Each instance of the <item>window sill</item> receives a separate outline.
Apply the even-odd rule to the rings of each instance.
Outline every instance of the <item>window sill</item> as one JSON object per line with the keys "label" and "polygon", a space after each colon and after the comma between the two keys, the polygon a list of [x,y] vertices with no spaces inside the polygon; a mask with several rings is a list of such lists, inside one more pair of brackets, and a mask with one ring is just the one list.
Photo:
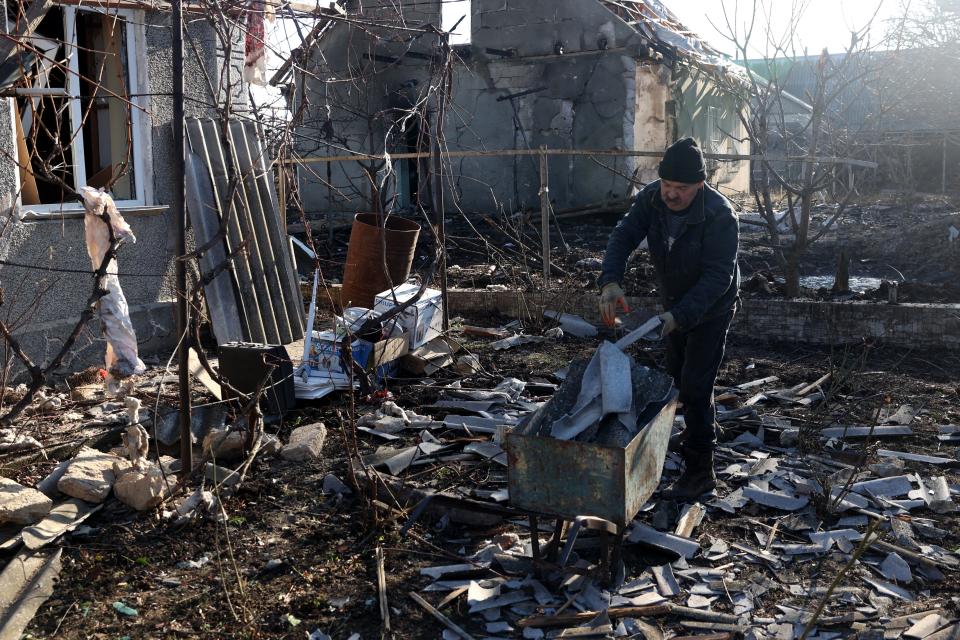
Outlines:
{"label": "window sill", "polygon": [[[22,221],[36,222],[41,221],[58,221],[66,219],[82,219],[85,214],[85,209],[81,206],[67,206],[53,210],[34,210],[21,205],[18,218]],[[157,216],[165,213],[170,209],[168,205],[120,205],[116,206],[124,218]]]}

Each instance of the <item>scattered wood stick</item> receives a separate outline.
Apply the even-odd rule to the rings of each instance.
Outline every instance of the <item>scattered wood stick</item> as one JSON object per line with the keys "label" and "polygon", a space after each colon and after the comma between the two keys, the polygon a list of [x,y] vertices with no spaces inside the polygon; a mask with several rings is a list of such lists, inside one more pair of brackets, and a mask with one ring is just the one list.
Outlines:
{"label": "scattered wood stick", "polygon": [[441,610],[447,605],[455,600],[461,595],[465,593],[469,590],[469,586],[465,586],[454,590],[445,597],[439,603],[436,608],[439,610]]}
{"label": "scattered wood stick", "polygon": [[698,502],[690,506],[678,521],[674,534],[686,538],[690,538],[693,531],[701,522],[706,512],[702,504]]}
{"label": "scattered wood stick", "polygon": [[375,554],[377,565],[377,574],[379,606],[382,623],[382,630],[388,634],[391,631],[390,614],[387,597],[384,561],[384,554],[382,546],[376,546]]}
{"label": "scattered wood stick", "polygon": [[[625,617],[651,617],[675,615],[690,619],[720,623],[735,623],[739,620],[735,615],[695,609],[688,607],[668,603],[657,605],[622,607],[611,608],[606,611],[613,620]],[[580,613],[550,616],[530,616],[519,621],[517,625],[522,628],[545,628],[566,627],[590,621],[598,615],[594,610]]]}
{"label": "scattered wood stick", "polygon": [[800,397],[804,396],[828,381],[831,377],[833,373],[827,373],[812,383],[801,388],[793,395]]}
{"label": "scattered wood stick", "polygon": [[[742,628],[738,624],[732,623],[721,623],[704,621],[686,620],[681,620],[678,624],[685,628],[697,630],[715,631],[722,632],[741,632]],[[714,636],[697,636],[701,638]]]}
{"label": "scattered wood stick", "polygon": [[769,553],[777,535],[780,522],[780,520],[776,520],[770,533],[766,544],[764,548],[764,553]]}
{"label": "scattered wood stick", "polygon": [[464,640],[475,640],[472,636],[431,605],[416,592],[409,592],[409,596],[435,618],[443,624],[449,629],[460,636]]}

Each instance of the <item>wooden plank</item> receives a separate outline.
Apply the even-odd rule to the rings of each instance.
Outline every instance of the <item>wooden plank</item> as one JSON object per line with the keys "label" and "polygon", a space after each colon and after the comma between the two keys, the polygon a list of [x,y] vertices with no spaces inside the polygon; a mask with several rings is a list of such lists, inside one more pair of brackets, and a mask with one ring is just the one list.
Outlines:
{"label": "wooden plank", "polygon": [[826,383],[831,377],[833,373],[827,373],[814,382],[799,389],[794,395],[798,397],[802,397]]}
{"label": "wooden plank", "polygon": [[542,147],[539,157],[540,187],[541,225],[543,274],[544,278],[544,288],[548,286],[550,275],[551,244],[550,231],[550,210],[549,187],[548,158],[546,151],[546,147]]}
{"label": "wooden plank", "polygon": [[382,623],[382,630],[388,637],[391,631],[390,614],[387,598],[383,548],[380,546],[376,546],[375,554],[377,565],[377,574],[379,607]]}
{"label": "wooden plank", "polygon": [[190,347],[188,354],[188,362],[190,369],[191,375],[195,378],[218,400],[222,400],[222,388],[220,384],[214,380],[202,365],[194,347]]}
{"label": "wooden plank", "polygon": [[772,384],[780,379],[776,376],[769,376],[763,378],[754,380],[749,382],[738,385],[734,388],[743,391],[767,384]]}
{"label": "wooden plank", "polygon": [[691,504],[678,521],[674,534],[684,538],[690,538],[694,529],[699,525],[705,515],[706,511],[702,504],[698,503]]}

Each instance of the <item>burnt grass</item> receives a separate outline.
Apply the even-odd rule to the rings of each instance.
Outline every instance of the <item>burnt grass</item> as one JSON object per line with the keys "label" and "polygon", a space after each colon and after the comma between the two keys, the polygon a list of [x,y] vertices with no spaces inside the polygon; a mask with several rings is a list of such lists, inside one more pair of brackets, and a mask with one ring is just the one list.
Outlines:
{"label": "burnt grass", "polygon": [[[284,439],[295,425],[321,421],[329,427],[324,460],[293,464],[274,458],[256,460],[241,488],[224,502],[224,521],[205,520],[176,529],[153,513],[137,514],[113,501],[88,521],[90,535],[66,537],[63,546],[64,567],[52,598],[43,606],[28,629],[31,638],[303,638],[316,628],[338,640],[356,633],[365,639],[381,637],[374,552],[378,545],[384,549],[393,638],[438,638],[443,627],[413,602],[407,592],[420,590],[430,581],[418,573],[423,566],[456,563],[455,557],[475,550],[483,540],[513,527],[506,523],[492,527],[440,526],[436,518],[424,516],[402,537],[399,532],[405,515],[391,509],[389,496],[378,495],[379,507],[355,495],[339,501],[320,492],[323,477],[330,472],[348,482],[347,456],[352,440],[347,433],[349,402],[345,393],[306,405],[287,417],[279,430]],[[823,425],[836,418],[848,424],[868,424],[880,406],[910,404],[924,408],[914,425],[915,435],[883,443],[888,448],[936,453],[936,424],[960,423],[956,356],[889,349],[882,345],[835,350],[761,343],[733,335],[717,385],[731,385],[775,374],[785,386],[814,381],[827,371],[836,371],[827,405],[811,410],[791,410],[791,415],[805,417],[811,425]],[[465,349],[479,355],[485,373],[464,381],[464,386],[490,387],[508,374],[525,380],[546,379],[576,356],[591,353],[597,341],[568,339],[553,343],[524,345],[505,352],[492,352],[487,339],[463,338]],[[776,573],[754,564],[743,574],[760,573],[777,584],[757,600],[757,616],[789,598],[785,583],[826,586],[839,567],[833,560],[794,564],[787,572]],[[749,504],[734,515],[718,514],[708,517],[694,533],[708,547],[710,537],[753,542],[754,521],[771,522],[768,512]],[[414,471],[416,482],[435,488],[481,485],[491,470],[486,464],[446,463]],[[436,391],[421,380],[389,387],[402,407],[415,409],[436,397]],[[628,545],[625,558],[629,575],[636,575],[651,558]],[[943,518],[939,525],[951,529],[942,546],[954,550],[960,543],[960,529],[955,518]],[[443,612],[469,627],[464,600],[459,598]],[[960,586],[949,578],[934,590],[934,595],[960,596]],[[211,560],[197,569],[177,569],[177,563],[207,556]],[[361,433],[359,451],[366,454],[382,444]],[[655,349],[634,354],[643,362],[658,363],[663,354]],[[137,610],[136,616],[123,616],[113,609],[117,601]],[[458,378],[446,369],[435,377],[440,381]],[[943,447],[942,455],[954,456],[954,447]],[[358,403],[357,413],[373,409]],[[924,609],[922,597],[911,607]],[[435,605],[440,597],[424,594]],[[273,558],[282,563],[267,568]]]}

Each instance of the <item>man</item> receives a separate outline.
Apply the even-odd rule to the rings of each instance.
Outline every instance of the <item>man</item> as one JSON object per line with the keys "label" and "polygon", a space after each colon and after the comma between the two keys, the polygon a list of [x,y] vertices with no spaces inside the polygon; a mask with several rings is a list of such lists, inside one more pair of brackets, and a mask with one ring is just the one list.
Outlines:
{"label": "man", "polygon": [[692,500],[717,486],[712,461],[717,432],[712,391],[725,348],[726,335],[738,301],[739,272],[737,263],[739,224],[729,202],[707,184],[703,155],[695,140],[686,137],[668,148],[658,168],[660,179],[646,186],[637,196],[629,211],[610,235],[599,279],[601,316],[608,326],[615,324],[617,310],[629,311],[621,284],[629,255],[646,239],[659,286],[664,312],[660,317],[667,344],[666,365],[679,390],[679,399],[684,405],[685,429],[671,440],[671,449],[679,449],[686,464],[682,476],[662,495],[669,499]]}

